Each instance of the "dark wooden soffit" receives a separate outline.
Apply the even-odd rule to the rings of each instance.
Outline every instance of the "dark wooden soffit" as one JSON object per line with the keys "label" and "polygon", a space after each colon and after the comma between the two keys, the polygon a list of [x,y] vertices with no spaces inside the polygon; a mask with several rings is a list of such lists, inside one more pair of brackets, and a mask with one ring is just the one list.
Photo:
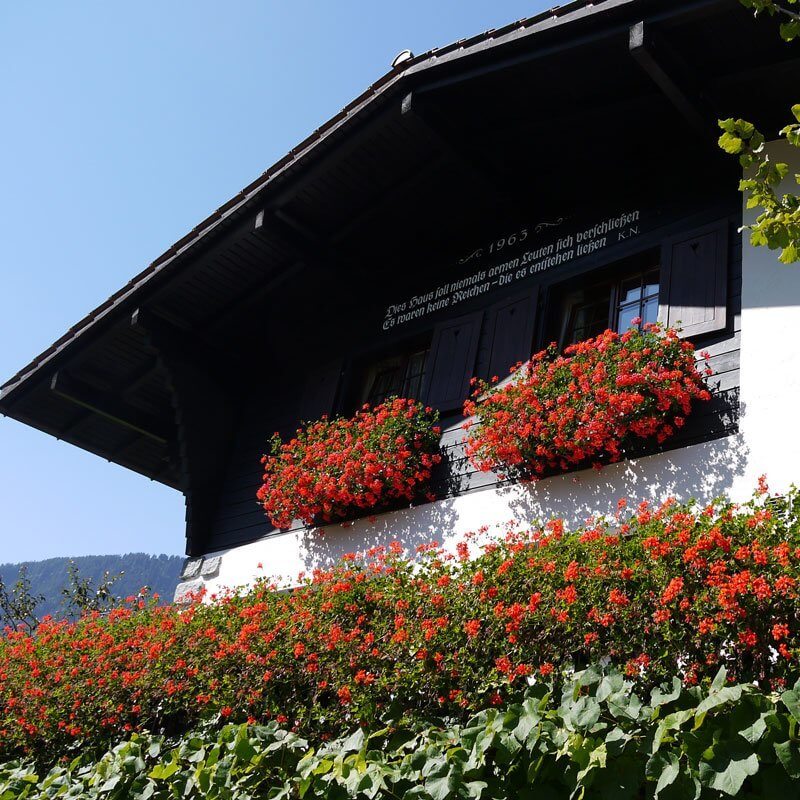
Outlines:
{"label": "dark wooden soffit", "polygon": [[163,424],[161,420],[125,403],[121,398],[112,394],[107,394],[71,376],[62,370],[53,375],[50,385],[51,390],[60,397],[80,407],[104,417],[121,426],[165,446],[173,435],[172,430]]}
{"label": "dark wooden soffit", "polygon": [[[437,83],[488,73],[562,49],[566,63],[586,40],[601,41],[614,31],[613,47],[627,59],[625,44],[634,11],[653,10],[645,19],[708,14],[717,7],[730,8],[730,0],[671,3],[662,0],[607,0],[596,4],[581,1],[415,58],[380,79],[373,87],[175,245],[0,389],[0,411],[168,485],[178,485],[192,497],[191,509],[206,508],[192,526],[201,542],[210,506],[202,506],[216,477],[198,449],[204,447],[219,456],[227,431],[215,427],[210,431],[198,422],[206,412],[191,399],[191,387],[204,388],[225,410],[237,406],[244,388],[230,383],[232,373],[247,374],[247,367],[237,369],[229,349],[214,350],[227,327],[297,276],[354,268],[338,249],[343,238],[381,211],[381,202],[364,202],[344,227],[324,235],[287,207],[298,194],[315,185],[372,139],[400,126],[428,144],[405,165],[388,196],[412,192],[438,164],[451,163],[509,206],[519,201],[508,182],[495,182],[493,168],[476,149],[466,148],[432,102]],[[180,294],[210,260],[233,261],[232,249],[245,245],[281,252],[253,285],[243,286],[221,299],[200,325],[185,325],[178,310],[170,316],[162,299]],[[115,350],[136,353],[123,380],[107,387],[91,380],[104,369],[91,369],[95,360]],[[147,406],[155,383],[161,388],[161,406]],[[133,342],[126,340],[133,328],[140,332]],[[133,327],[129,320],[141,308]],[[632,58],[630,71],[639,74]]]}
{"label": "dark wooden soffit", "polygon": [[716,143],[718,132],[714,123],[717,118],[703,95],[691,70],[665,38],[648,23],[640,21],[629,28],[629,48],[631,55],[662,92],[696,134],[711,147]]}
{"label": "dark wooden soffit", "polygon": [[[119,321],[145,301],[156,284],[180,269],[198,246],[230,229],[232,224],[251,225],[250,216],[261,207],[274,207],[285,196],[293,195],[320,170],[324,170],[324,156],[332,150],[341,151],[357,147],[361,138],[397,114],[396,104],[387,101],[398,83],[436,88],[435,76],[441,73],[443,81],[453,79],[456,72],[466,80],[473,74],[470,63],[478,72],[505,67],[526,58],[537,58],[559,49],[579,47],[586,39],[607,36],[609,31],[598,22],[637,5],[651,8],[656,16],[678,16],[730,5],[730,0],[699,0],[680,4],[657,0],[606,0],[596,3],[578,0],[534,16],[413,57],[391,70],[257,179],[177,242],[119,291],[74,326],[60,339],[0,387],[0,410],[4,407],[11,396],[46,367],[53,367],[65,357],[66,352],[90,333],[100,333],[110,321]],[[268,198],[262,194],[269,187],[272,196]],[[537,46],[531,47],[534,36]]]}

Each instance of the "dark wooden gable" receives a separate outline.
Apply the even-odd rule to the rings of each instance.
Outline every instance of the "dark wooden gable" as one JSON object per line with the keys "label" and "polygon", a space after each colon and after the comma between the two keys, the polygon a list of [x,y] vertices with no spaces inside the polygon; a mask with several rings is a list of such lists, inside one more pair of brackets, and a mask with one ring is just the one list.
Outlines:
{"label": "dark wooden gable", "polygon": [[313,421],[324,415],[329,415],[334,411],[336,398],[342,373],[343,358],[338,358],[319,366],[310,366],[307,371],[299,413],[299,419],[305,421]]}

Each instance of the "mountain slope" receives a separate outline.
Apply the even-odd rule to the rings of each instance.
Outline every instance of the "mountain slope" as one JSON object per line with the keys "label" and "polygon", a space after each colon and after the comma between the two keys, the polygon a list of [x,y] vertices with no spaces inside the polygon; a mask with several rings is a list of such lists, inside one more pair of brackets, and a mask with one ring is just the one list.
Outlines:
{"label": "mountain slope", "polygon": [[171,601],[176,587],[183,560],[182,556],[152,555],[141,553],[129,553],[122,555],[84,556],[72,558],[53,558],[40,561],[11,564],[0,564],[0,577],[9,589],[18,578],[20,567],[25,565],[31,585],[32,593],[44,595],[45,601],[36,608],[38,617],[47,614],[58,616],[63,614],[61,589],[68,585],[67,568],[70,560],[74,561],[82,578],[91,578],[95,587],[107,569],[112,575],[125,572],[112,588],[114,594],[124,597],[137,594],[143,586],[148,586],[152,592],[158,593],[164,601]]}

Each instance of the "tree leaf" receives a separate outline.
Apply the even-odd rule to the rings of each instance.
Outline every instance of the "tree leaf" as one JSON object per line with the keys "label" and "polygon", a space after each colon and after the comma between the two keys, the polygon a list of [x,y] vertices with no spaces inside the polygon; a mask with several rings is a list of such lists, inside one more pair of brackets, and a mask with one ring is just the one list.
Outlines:
{"label": "tree leaf", "polygon": [[570,714],[570,718],[573,724],[580,728],[588,728],[592,726],[599,720],[601,711],[600,705],[593,697],[587,696],[582,696],[574,705]]}
{"label": "tree leaf", "polygon": [[360,751],[365,743],[365,736],[364,731],[359,727],[355,732],[345,739],[341,746],[341,749],[344,753],[356,751]]}
{"label": "tree leaf", "polygon": [[714,691],[714,684],[712,684],[712,692],[698,706],[696,710],[696,715],[700,717],[712,709],[730,702],[737,702],[742,696],[742,686],[728,686]]}
{"label": "tree leaf", "polygon": [[677,700],[680,696],[682,689],[682,684],[679,678],[673,676],[671,689],[667,689],[665,684],[652,690],[650,703],[652,707],[656,708]]}
{"label": "tree leaf", "polygon": [[661,792],[675,781],[679,774],[680,770],[680,764],[678,756],[674,753],[670,752],[665,753],[659,752],[651,756],[646,765],[646,774],[649,779],[656,781],[655,798],[658,798]]}
{"label": "tree leaf", "polygon": [[701,761],[699,768],[699,775],[701,783],[708,787],[732,796],[738,794],[747,778],[758,773],[759,763],[756,754],[751,751],[733,751],[726,747],[719,747],[709,761]]}
{"label": "tree leaf", "polygon": [[718,141],[719,147],[727,153],[734,155],[741,153],[744,148],[744,141],[739,136],[726,132],[719,137]]}
{"label": "tree leaf", "polygon": [[150,772],[148,776],[149,777],[156,780],[165,780],[180,771],[181,767],[176,761],[172,761],[165,764],[157,764]]}
{"label": "tree leaf", "polygon": [[721,667],[716,674],[712,682],[710,687],[712,692],[718,692],[725,686],[727,677],[727,670],[723,667]]}
{"label": "tree leaf", "polygon": [[774,742],[774,748],[778,759],[790,777],[795,780],[800,779],[800,754],[796,745],[789,740],[784,742]]}
{"label": "tree leaf", "polygon": [[452,794],[455,794],[460,782],[453,773],[441,777],[429,778],[425,783],[425,790],[433,800],[444,800]]}

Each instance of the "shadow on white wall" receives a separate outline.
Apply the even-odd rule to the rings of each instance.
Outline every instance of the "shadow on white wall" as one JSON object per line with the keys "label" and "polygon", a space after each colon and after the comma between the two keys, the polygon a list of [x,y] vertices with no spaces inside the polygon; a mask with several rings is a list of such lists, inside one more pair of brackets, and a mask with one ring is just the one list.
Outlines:
{"label": "shadow on white wall", "polygon": [[584,471],[574,476],[564,476],[534,485],[522,495],[516,494],[510,503],[516,518],[529,521],[540,521],[555,517],[563,518],[570,527],[580,526],[590,516],[615,512],[618,499],[623,498],[634,504],[642,501],[659,502],[671,496],[683,501],[694,498],[703,503],[729,493],[731,489],[746,472],[748,463],[748,448],[740,436],[730,436],[692,448],[694,457],[688,459],[686,450],[677,450],[651,457],[627,461],[595,471]]}
{"label": "shadow on white wall", "polygon": [[550,478],[534,483],[511,484],[357,521],[347,527],[332,525],[322,529],[300,532],[298,556],[307,569],[329,566],[347,552],[362,552],[373,546],[385,546],[395,539],[408,551],[435,540],[449,549],[468,532],[487,526],[487,535],[502,533],[512,521],[521,526],[536,523],[556,517],[562,518],[570,529],[578,527],[590,517],[615,513],[618,499],[625,498],[634,505],[644,500],[659,502],[671,496],[682,501],[692,497],[703,503],[730,492],[748,472],[748,450],[741,436],[733,435],[702,444],[608,466]]}

